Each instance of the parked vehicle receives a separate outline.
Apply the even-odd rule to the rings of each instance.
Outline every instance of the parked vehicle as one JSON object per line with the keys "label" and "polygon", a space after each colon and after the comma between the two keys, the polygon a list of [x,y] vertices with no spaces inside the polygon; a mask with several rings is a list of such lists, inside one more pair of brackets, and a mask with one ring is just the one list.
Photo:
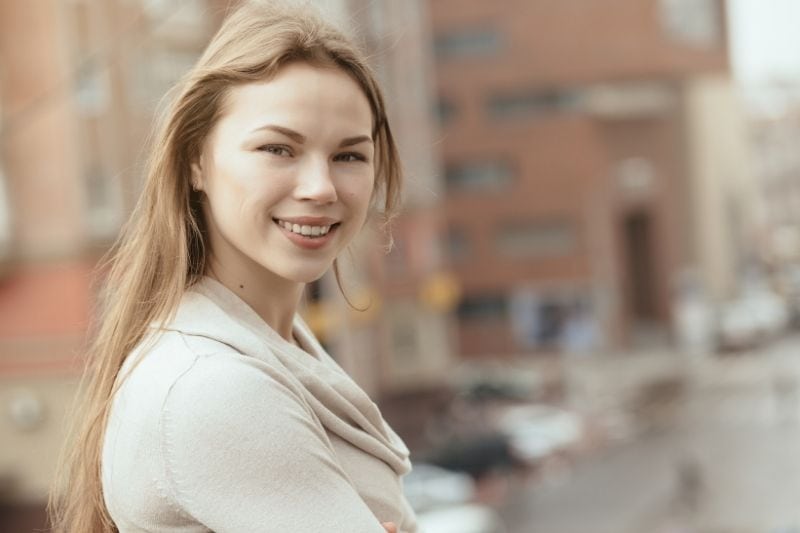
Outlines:
{"label": "parked vehicle", "polygon": [[781,280],[782,294],[784,294],[790,317],[790,326],[794,328],[800,328],[800,266],[794,266],[785,268],[780,278]]}
{"label": "parked vehicle", "polygon": [[505,528],[498,514],[489,507],[474,503],[475,493],[475,481],[466,473],[450,471],[430,464],[417,463],[403,481],[406,497],[417,514],[420,533],[505,533]]}
{"label": "parked vehicle", "polygon": [[404,477],[403,481],[405,494],[411,506],[417,511],[423,511],[431,508],[468,503],[475,497],[475,483],[470,475],[462,472],[455,472],[433,465],[425,463],[416,463],[409,474]]}
{"label": "parked vehicle", "polygon": [[789,323],[790,315],[789,309],[786,303],[778,294],[766,287],[750,288],[744,292],[737,298],[724,305],[719,314],[718,330],[719,348],[725,350],[737,350],[753,348],[786,329]]}
{"label": "parked vehicle", "polygon": [[534,463],[552,454],[566,449],[577,444],[583,436],[583,423],[579,416],[569,411],[551,406],[539,404],[531,404],[509,407],[500,416],[497,423],[499,429],[509,437],[511,446],[515,456],[529,463]]}
{"label": "parked vehicle", "polygon": [[509,470],[521,465],[512,448],[509,436],[500,430],[475,434],[456,435],[429,456],[427,460],[436,465],[448,470],[466,473],[476,479],[480,478],[489,473],[501,470]]}
{"label": "parked vehicle", "polygon": [[506,529],[497,513],[487,506],[472,504],[440,508],[417,514],[419,529],[421,533],[505,533]]}

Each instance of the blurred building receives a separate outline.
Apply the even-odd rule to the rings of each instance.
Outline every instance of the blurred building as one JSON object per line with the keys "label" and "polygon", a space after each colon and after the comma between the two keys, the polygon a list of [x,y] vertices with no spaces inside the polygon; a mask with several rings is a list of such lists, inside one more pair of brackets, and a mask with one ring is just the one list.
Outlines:
{"label": "blurred building", "polygon": [[686,107],[689,138],[689,175],[691,179],[690,198],[694,207],[693,220],[689,242],[695,244],[695,263],[711,300],[717,304],[737,294],[749,269],[757,257],[758,233],[763,217],[763,205],[759,200],[757,161],[750,139],[751,125],[748,120],[744,98],[738,89],[732,86],[727,76],[704,76],[693,79],[687,86]]}
{"label": "blurred building", "polygon": [[761,208],[758,213],[760,231],[752,242],[759,247],[752,252],[762,265],[776,273],[788,273],[793,270],[792,285],[800,286],[800,152],[797,148],[800,144],[800,100],[796,87],[794,91],[794,102],[779,106],[775,109],[768,109],[761,105],[751,106],[750,113],[751,140],[754,151],[754,164],[758,181],[758,196]]}
{"label": "blurred building", "polygon": [[429,0],[433,25],[446,188],[448,226],[445,244],[450,264],[462,282],[464,296],[458,310],[460,351],[466,355],[501,355],[560,350],[579,352],[665,342],[669,339],[676,289],[686,272],[692,272],[711,299],[720,297],[734,285],[739,242],[728,226],[738,215],[739,188],[731,185],[748,179],[745,125],[729,74],[725,6],[721,0],[604,0],[589,2]]}
{"label": "blurred building", "polygon": [[43,504],[63,436],[64,413],[76,389],[87,328],[95,301],[94,270],[97,261],[115,237],[132,206],[139,189],[144,143],[156,105],[168,86],[195,60],[214,27],[201,3],[75,0],[39,0],[0,3],[0,246],[0,402],[4,414],[0,422],[0,530],[19,531],[44,526]]}
{"label": "blurred building", "polygon": [[[38,0],[0,3],[0,405],[5,413],[0,422],[0,530],[24,530],[44,526],[43,504],[63,435],[64,413],[76,389],[82,348],[95,301],[95,265],[117,234],[140,190],[146,139],[159,104],[167,89],[194,63],[231,3],[225,0],[179,2],[144,0]],[[381,251],[381,232],[366,232],[354,247],[353,260],[342,259],[344,291],[357,306],[373,302],[365,312],[352,311],[341,297],[332,276],[311,288],[307,316],[325,342],[368,392],[377,396],[395,396],[441,384],[449,360],[447,311],[453,302],[453,285],[442,271],[437,249],[442,222],[437,216],[432,192],[438,190],[431,103],[434,95],[424,10],[419,2],[317,0],[320,7],[364,39],[386,86],[395,132],[412,182],[406,189],[407,212],[396,222],[395,237],[399,245],[390,256]]]}

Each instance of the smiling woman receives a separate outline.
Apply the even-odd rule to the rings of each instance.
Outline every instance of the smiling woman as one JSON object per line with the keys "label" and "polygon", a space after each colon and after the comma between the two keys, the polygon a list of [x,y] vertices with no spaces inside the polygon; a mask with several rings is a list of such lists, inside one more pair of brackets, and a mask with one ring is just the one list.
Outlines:
{"label": "smiling woman", "polygon": [[154,145],[144,190],[132,218],[111,255],[102,316],[85,375],[83,402],[76,411],[74,438],[64,455],[50,507],[54,531],[379,532],[416,530],[414,515],[403,494],[401,479],[410,469],[408,450],[384,420],[376,406],[323,349],[296,311],[304,286],[322,276],[361,229],[373,207],[390,217],[399,194],[399,164],[380,91],[360,52],[342,34],[307,9],[265,1],[245,3],[229,17],[180,87]]}
{"label": "smiling woman", "polygon": [[297,61],[283,67],[267,81],[238,86],[228,92],[223,112],[205,142],[200,157],[192,166],[193,188],[203,194],[203,217],[206,222],[210,252],[207,273],[233,290],[283,337],[290,340],[294,311],[304,284],[320,278],[364,224],[374,187],[375,175],[372,133],[373,119],[369,101],[353,78],[339,68],[322,67]]}

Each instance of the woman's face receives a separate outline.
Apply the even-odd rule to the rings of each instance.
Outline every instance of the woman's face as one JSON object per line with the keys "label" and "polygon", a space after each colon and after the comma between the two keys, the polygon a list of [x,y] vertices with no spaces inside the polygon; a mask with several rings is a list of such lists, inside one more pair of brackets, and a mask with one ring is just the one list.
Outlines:
{"label": "woman's face", "polygon": [[314,67],[304,63],[293,63],[284,67],[269,81],[236,86],[230,90],[220,118],[210,134],[199,161],[192,166],[192,181],[206,196],[203,208],[208,231],[212,268],[225,270],[225,276],[247,281],[273,275],[296,282],[307,283],[322,276],[340,251],[352,240],[365,221],[375,181],[372,131],[373,117],[367,99],[355,81],[339,69]]}

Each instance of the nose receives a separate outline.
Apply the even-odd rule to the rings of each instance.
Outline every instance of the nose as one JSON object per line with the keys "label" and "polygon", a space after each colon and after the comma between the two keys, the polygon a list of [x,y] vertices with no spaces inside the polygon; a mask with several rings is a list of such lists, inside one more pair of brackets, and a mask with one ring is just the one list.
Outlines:
{"label": "nose", "polygon": [[334,203],[338,198],[336,188],[332,178],[330,165],[324,160],[319,161],[309,161],[307,165],[300,169],[297,184],[295,190],[295,195],[296,199],[301,200],[311,201],[322,204]]}

